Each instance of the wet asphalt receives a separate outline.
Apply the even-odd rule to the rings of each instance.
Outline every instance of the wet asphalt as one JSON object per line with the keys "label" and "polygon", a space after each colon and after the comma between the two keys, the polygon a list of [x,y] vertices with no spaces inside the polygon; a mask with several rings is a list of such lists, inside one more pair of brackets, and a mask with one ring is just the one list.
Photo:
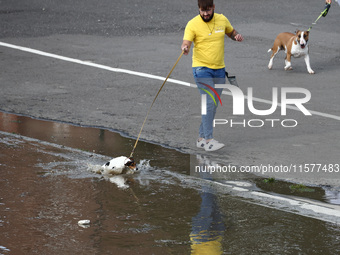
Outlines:
{"label": "wet asphalt", "polygon": [[[268,50],[279,32],[293,32],[297,29],[308,29],[323,9],[324,3],[320,0],[306,1],[276,1],[270,4],[266,1],[215,1],[216,11],[228,17],[232,24],[245,38],[244,42],[238,43],[226,39],[225,57],[227,70],[236,76],[244,95],[249,87],[254,88],[254,97],[270,100],[273,87],[294,87],[305,88],[311,92],[311,100],[304,106],[317,113],[307,117],[299,111],[288,110],[285,117],[278,110],[267,118],[282,120],[294,118],[299,124],[292,128],[265,125],[261,128],[221,125],[215,128],[215,138],[228,145],[220,151],[206,154],[194,148],[200,118],[199,95],[196,89],[168,82],[157,100],[142,133],[142,139],[172,147],[191,154],[202,153],[222,163],[240,166],[285,166],[296,171],[266,173],[262,175],[303,183],[339,187],[339,174],[333,170],[340,162],[339,126],[340,106],[337,98],[339,93],[340,36],[339,19],[340,7],[334,3],[326,17],[320,19],[311,31],[310,42],[311,65],[316,74],[308,75],[303,59],[292,59],[294,70],[288,72],[283,70],[284,54],[280,54],[274,63],[273,71],[267,69],[269,58]],[[99,64],[165,77],[179,56],[184,29],[187,21],[198,14],[196,1],[128,1],[71,1],[2,1],[0,3],[0,42],[31,48],[63,56]],[[112,128],[128,136],[136,137],[153,98],[162,82],[158,80],[105,70],[63,61],[1,46],[0,51],[0,110],[46,119],[65,121],[77,124]],[[217,113],[218,118],[241,122],[266,118],[257,116],[247,110],[244,116],[233,116],[231,96],[226,95],[222,97],[224,103]],[[182,57],[170,78],[194,84],[191,70],[191,56]],[[260,109],[268,109],[268,104],[254,103]],[[318,170],[309,168],[315,165],[324,167]]]}

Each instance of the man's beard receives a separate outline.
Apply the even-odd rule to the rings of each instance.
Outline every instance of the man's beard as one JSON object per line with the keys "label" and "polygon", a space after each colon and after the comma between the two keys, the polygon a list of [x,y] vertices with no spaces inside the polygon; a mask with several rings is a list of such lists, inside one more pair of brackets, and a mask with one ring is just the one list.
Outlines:
{"label": "man's beard", "polygon": [[208,19],[205,19],[204,16],[200,15],[203,21],[205,22],[209,22],[211,19],[212,21],[212,19],[214,15],[214,10],[211,15]]}

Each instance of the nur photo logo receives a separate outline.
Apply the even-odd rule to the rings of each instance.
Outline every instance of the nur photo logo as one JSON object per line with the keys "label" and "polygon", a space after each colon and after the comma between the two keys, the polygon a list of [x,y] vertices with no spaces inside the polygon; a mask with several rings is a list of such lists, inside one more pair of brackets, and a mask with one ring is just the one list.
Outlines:
{"label": "nur photo logo", "polygon": [[[207,89],[199,88],[208,94],[201,94],[201,115],[207,115],[207,96],[211,96],[216,106],[217,104],[214,94],[222,105],[222,101],[215,89],[228,89],[231,94],[233,102],[233,116],[245,116],[245,105],[247,105],[248,109],[253,115],[260,116],[269,116],[273,114],[279,106],[281,109],[280,113],[282,117],[287,115],[287,108],[301,111],[306,116],[310,116],[312,115],[308,109],[303,105],[310,101],[311,97],[310,91],[304,88],[292,87],[286,87],[280,88],[280,96],[279,93],[279,88],[275,87],[272,88],[272,96],[271,101],[267,100],[262,100],[270,103],[269,109],[261,110],[255,108],[254,104],[253,87],[247,87],[247,95],[244,95],[243,91],[238,87],[226,84],[216,84],[214,88],[206,84],[202,83]],[[213,126],[220,125],[224,125],[228,124],[231,127],[249,126],[250,127],[262,127],[267,124],[271,125],[271,127],[275,127],[279,122],[282,127],[294,127],[298,125],[298,122],[294,119],[251,119],[248,120],[244,119],[240,120],[230,119],[214,119]],[[212,92],[208,91],[209,88]]]}
{"label": "nur photo logo", "polygon": [[[201,113],[202,115],[206,115],[207,113],[207,95],[209,95],[211,97],[215,104],[216,107],[217,105],[217,103],[215,98],[213,94],[208,90],[203,88],[198,88],[201,90],[207,93],[208,94],[202,94],[201,97],[201,101],[202,109],[201,107],[202,112]],[[215,94],[219,101],[222,107],[222,101],[219,94],[218,93],[213,87],[207,84],[203,83],[200,83],[207,88],[208,88]],[[219,85],[215,85],[216,88],[219,88]]]}

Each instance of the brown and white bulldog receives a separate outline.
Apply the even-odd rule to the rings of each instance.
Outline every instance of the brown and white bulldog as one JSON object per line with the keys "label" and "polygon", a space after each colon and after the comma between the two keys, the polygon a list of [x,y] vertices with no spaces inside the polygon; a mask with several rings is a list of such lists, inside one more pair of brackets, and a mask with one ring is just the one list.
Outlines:
{"label": "brown and white bulldog", "polygon": [[286,54],[284,70],[292,70],[291,61],[291,56],[296,57],[300,57],[304,56],[305,64],[306,62],[307,69],[310,74],[314,74],[314,71],[310,68],[309,49],[308,45],[309,35],[309,31],[303,31],[297,30],[295,34],[287,32],[281,33],[275,38],[274,44],[272,48],[268,50],[268,52],[272,51],[271,58],[268,67],[271,70],[273,65],[273,60],[276,54],[281,50],[285,50]]}

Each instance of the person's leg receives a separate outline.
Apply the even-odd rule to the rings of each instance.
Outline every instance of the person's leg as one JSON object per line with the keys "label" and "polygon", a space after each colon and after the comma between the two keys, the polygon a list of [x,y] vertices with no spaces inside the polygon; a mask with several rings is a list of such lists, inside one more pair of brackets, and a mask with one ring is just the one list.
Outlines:
{"label": "person's leg", "polygon": [[[214,83],[214,87],[215,89],[219,96],[221,96],[223,89],[221,88],[215,88],[216,85],[219,84],[224,84],[226,83],[225,68],[221,68],[223,69],[217,69],[213,70],[214,72],[213,77],[214,77],[213,81]],[[216,114],[217,107],[219,103],[218,97],[214,94],[217,104],[214,110],[213,116],[213,120],[215,118],[215,114]]]}
{"label": "person's leg", "polygon": [[203,114],[199,131],[199,137],[206,139],[213,139],[213,123],[214,115],[216,111],[216,107],[214,99],[208,94],[210,93],[216,97],[213,91],[210,90],[208,86],[214,87],[213,70],[205,67],[197,67],[193,69],[193,74],[198,88],[201,95],[206,95],[207,103],[206,108],[207,106],[207,112],[204,116]]}
{"label": "person's leg", "polygon": [[218,97],[215,92],[220,96],[222,92],[222,89],[216,89],[215,86],[217,84],[225,84],[225,72],[224,68],[216,70],[205,68],[199,67],[201,68],[193,68],[194,77],[199,90],[201,95],[206,95],[207,104],[206,102],[207,112],[205,115],[202,115],[202,119],[200,127],[200,137],[205,139],[202,141],[197,143],[197,147],[203,148],[207,151],[214,151],[224,147],[224,144],[217,141],[213,139],[213,121],[215,117],[216,111],[219,101]]}
{"label": "person's leg", "polygon": [[[222,92],[223,89],[217,88],[216,87],[217,84],[225,84],[225,69],[223,68],[221,69],[213,70],[213,80],[214,86],[213,86],[218,95],[214,94],[215,99],[216,103],[214,106],[214,108],[212,110],[212,117],[211,128],[212,127],[216,112],[219,101],[218,97],[219,96],[221,96]],[[208,151],[214,151],[220,149],[225,146],[224,144],[219,142],[212,138],[210,139],[206,139],[206,143],[207,142],[204,146],[205,150]]]}

